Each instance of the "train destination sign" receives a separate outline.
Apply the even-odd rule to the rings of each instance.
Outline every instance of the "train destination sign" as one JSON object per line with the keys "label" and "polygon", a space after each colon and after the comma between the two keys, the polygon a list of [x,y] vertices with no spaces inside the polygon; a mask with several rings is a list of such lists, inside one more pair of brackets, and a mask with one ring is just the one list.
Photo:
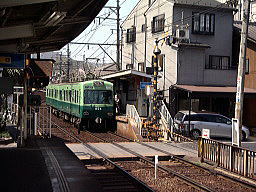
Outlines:
{"label": "train destination sign", "polygon": [[25,64],[25,54],[20,54],[4,53],[0,53],[0,67],[3,68],[24,68]]}

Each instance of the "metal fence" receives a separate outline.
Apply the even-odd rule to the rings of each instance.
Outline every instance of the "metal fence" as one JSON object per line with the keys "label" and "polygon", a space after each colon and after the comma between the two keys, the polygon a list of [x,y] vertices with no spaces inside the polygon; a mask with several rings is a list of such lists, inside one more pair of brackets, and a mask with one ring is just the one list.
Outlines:
{"label": "metal fence", "polygon": [[255,156],[256,156],[256,152],[246,149],[234,146],[227,144],[221,143],[217,141],[209,139],[201,138],[198,141],[198,156],[201,157],[201,161],[202,163],[205,159],[213,162],[217,164],[217,166],[224,168],[232,172],[251,178],[256,179],[255,174],[256,170],[255,165],[256,161]]}
{"label": "metal fence", "polygon": [[35,135],[40,134],[46,137],[50,137],[51,138],[52,127],[51,116],[51,107],[47,106],[43,106],[45,107],[34,108],[33,107],[32,112],[34,115],[34,131]]}

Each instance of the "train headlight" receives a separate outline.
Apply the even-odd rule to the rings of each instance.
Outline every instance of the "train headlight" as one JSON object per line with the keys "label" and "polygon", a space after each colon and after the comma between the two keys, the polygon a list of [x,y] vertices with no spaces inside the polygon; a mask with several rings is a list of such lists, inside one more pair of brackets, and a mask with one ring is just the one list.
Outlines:
{"label": "train headlight", "polygon": [[85,115],[86,116],[90,115],[89,114],[89,112],[86,111],[82,113]]}
{"label": "train headlight", "polygon": [[114,113],[110,112],[106,114],[109,116],[113,116],[113,114]]}

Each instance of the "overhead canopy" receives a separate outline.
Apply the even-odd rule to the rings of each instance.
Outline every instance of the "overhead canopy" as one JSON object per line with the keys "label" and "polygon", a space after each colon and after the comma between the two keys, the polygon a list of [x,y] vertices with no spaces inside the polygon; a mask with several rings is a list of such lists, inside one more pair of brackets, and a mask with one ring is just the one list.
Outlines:
{"label": "overhead canopy", "polygon": [[121,78],[129,78],[135,76],[137,76],[151,79],[151,75],[146,74],[146,73],[134,70],[123,70],[125,71],[121,71],[114,73],[102,76],[101,77],[102,79],[106,79]]}
{"label": "overhead canopy", "polygon": [[[236,91],[236,87],[230,87],[222,86],[224,87],[206,86],[202,86],[184,85],[172,85],[171,87],[178,90],[183,91],[190,92],[194,98],[197,97],[213,96],[220,97],[235,97]],[[256,89],[246,88],[245,88],[244,92],[246,96],[255,97],[256,97]]]}
{"label": "overhead canopy", "polygon": [[0,52],[13,52],[32,53],[50,51],[58,50],[75,38],[89,25],[107,2],[109,0],[23,0],[18,1],[16,0],[0,0]]}

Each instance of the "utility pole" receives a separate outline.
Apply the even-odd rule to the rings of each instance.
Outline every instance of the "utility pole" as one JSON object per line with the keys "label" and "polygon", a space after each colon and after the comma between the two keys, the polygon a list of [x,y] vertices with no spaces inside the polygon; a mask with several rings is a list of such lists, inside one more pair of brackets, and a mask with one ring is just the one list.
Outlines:
{"label": "utility pole", "polygon": [[116,60],[118,71],[120,70],[120,9],[119,0],[117,0],[117,60],[116,58],[117,62]]}
{"label": "utility pole", "polygon": [[[239,129],[238,133],[237,130],[231,130],[238,135],[237,136],[236,138],[233,137],[236,136],[232,134],[232,144],[234,140],[235,142],[233,143],[237,143],[239,147],[241,146],[242,126],[243,105],[244,95],[244,85],[245,75],[246,55],[247,42],[248,30],[249,19],[250,7],[250,0],[243,0],[243,17],[242,24],[241,37],[240,46],[239,63],[238,67],[237,84],[236,102],[235,109],[235,119],[237,120],[237,124],[239,128]],[[234,125],[232,129],[236,129]],[[238,138],[238,141],[235,140]]]}
{"label": "utility pole", "polygon": [[60,70],[60,83],[62,79],[61,80],[62,76],[62,53],[61,51],[60,56],[59,68]]}
{"label": "utility pole", "polygon": [[67,60],[68,58],[67,72],[67,78],[69,82],[69,78],[70,64],[70,56],[69,43],[67,46],[67,58],[68,56]]}

